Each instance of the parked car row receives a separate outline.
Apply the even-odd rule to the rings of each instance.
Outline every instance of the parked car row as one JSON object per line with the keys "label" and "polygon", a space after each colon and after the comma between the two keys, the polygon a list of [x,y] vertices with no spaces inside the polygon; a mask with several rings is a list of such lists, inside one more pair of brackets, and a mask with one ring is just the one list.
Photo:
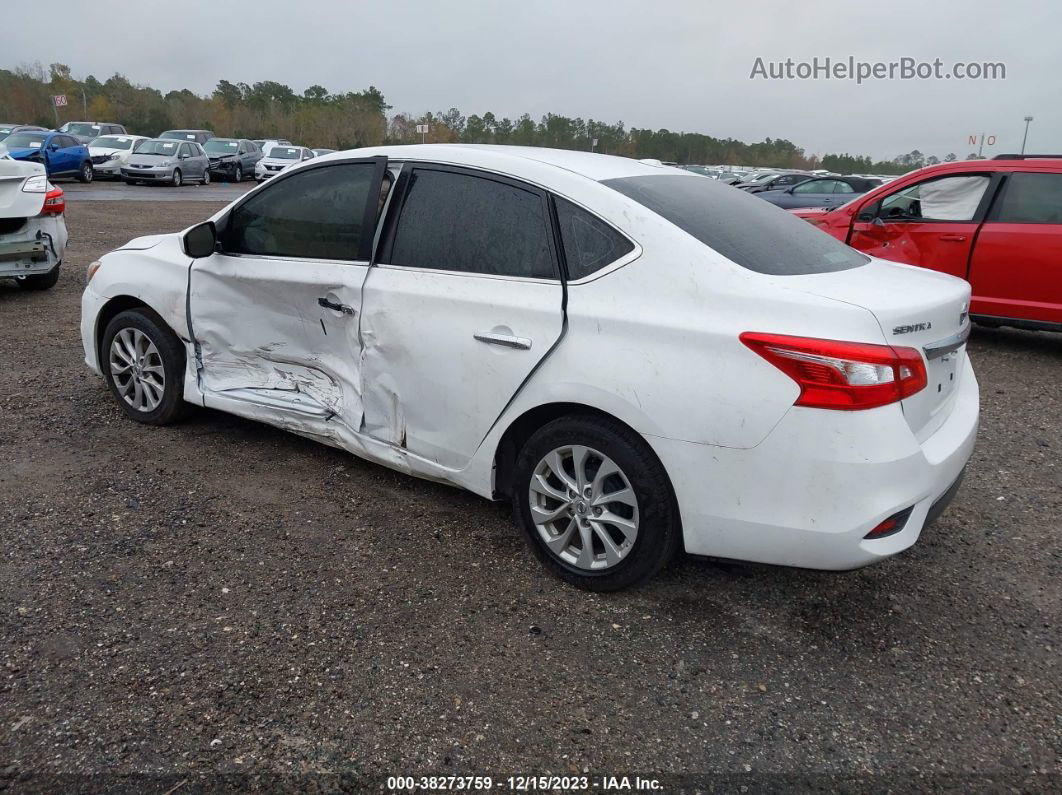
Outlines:
{"label": "parked car row", "polygon": [[[84,182],[97,178],[119,179],[131,184],[144,182],[179,185],[189,182],[209,183],[212,178],[239,183],[250,176],[262,182],[292,164],[334,151],[329,149],[314,150],[296,146],[286,139],[217,138],[209,129],[177,129],[164,131],[156,138],[129,134],[123,125],[106,122],[68,122],[55,131],[32,125],[0,124],[0,155],[9,159],[37,162],[43,165],[49,178],[74,177]],[[260,167],[259,162],[268,157],[269,163]]]}

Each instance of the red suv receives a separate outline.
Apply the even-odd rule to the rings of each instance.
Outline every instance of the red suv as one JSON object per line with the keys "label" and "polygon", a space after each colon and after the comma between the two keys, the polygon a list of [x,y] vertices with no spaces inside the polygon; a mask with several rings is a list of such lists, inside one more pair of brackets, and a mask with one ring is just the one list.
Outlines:
{"label": "red suv", "polygon": [[1062,155],[1003,155],[991,160],[952,162],[920,169],[879,187],[842,206],[828,210],[808,209],[792,211],[835,237],[872,256],[933,269],[967,279],[972,285],[971,317],[984,324],[1062,331]]}

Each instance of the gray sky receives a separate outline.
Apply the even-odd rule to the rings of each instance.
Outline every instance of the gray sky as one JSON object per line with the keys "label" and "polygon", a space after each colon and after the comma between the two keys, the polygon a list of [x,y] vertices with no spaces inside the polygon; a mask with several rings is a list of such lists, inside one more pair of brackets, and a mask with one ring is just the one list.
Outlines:
{"label": "gray sky", "polygon": [[[208,94],[220,78],[249,83],[270,78],[300,91],[315,82],[334,92],[377,86],[397,111],[419,112],[457,107],[466,115],[491,111],[499,117],[529,112],[535,119],[548,112],[753,141],[770,137],[789,138],[810,153],[845,152],[890,157],[917,148],[928,154],[969,154],[968,135],[986,132],[999,137],[986,154],[1020,149],[1024,115],[1033,115],[1028,151],[1062,151],[1062,45],[1062,4],[1043,0],[866,3],[841,0],[745,0],[741,3],[673,0],[469,0],[342,2],[183,0],[177,3],[148,0],[55,0],[45,28],[30,34],[28,20],[0,27],[0,69],[27,63],[67,62],[79,78],[91,73],[101,80],[116,72],[164,91],[181,87]],[[1006,63],[1006,80],[927,81],[749,80],[756,57],[769,61],[854,58],[867,61],[930,60]],[[251,30],[271,36],[252,42]]]}

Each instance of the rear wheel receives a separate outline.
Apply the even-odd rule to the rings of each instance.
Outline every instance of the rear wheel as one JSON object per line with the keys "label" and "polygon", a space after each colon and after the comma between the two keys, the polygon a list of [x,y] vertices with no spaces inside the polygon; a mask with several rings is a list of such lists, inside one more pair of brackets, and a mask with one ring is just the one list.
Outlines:
{"label": "rear wheel", "polygon": [[525,444],[514,467],[513,498],[515,516],[539,560],[558,577],[575,586],[594,591],[612,591],[631,586],[655,574],[671,560],[680,545],[680,527],[667,473],[645,441],[635,432],[613,419],[590,415],[576,415],[557,419],[537,431]]}
{"label": "rear wheel", "polygon": [[183,180],[181,172],[179,169],[175,169],[173,173],[172,182],[173,187],[181,187]]}
{"label": "rear wheel", "polygon": [[94,175],[91,162],[84,162],[81,167],[77,179],[83,183],[91,183]]}
{"label": "rear wheel", "polygon": [[60,264],[55,265],[53,269],[47,273],[27,276],[21,278],[16,280],[17,285],[22,289],[31,290],[45,290],[54,287],[58,281],[60,273]]}
{"label": "rear wheel", "polygon": [[190,407],[183,400],[185,353],[179,340],[157,314],[147,309],[134,309],[119,313],[107,326],[101,342],[100,365],[112,393],[127,415],[138,422],[156,425],[168,424],[182,418]]}

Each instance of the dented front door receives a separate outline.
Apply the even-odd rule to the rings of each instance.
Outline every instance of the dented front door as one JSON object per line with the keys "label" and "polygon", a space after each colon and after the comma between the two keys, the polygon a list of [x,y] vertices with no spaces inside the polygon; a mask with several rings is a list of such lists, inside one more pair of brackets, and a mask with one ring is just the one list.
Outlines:
{"label": "dented front door", "polygon": [[362,418],[359,323],[361,297],[375,226],[380,183],[386,162],[383,158],[323,164],[279,177],[236,207],[219,225],[219,252],[192,263],[188,304],[197,351],[198,378],[205,404],[341,443],[359,428]]}

